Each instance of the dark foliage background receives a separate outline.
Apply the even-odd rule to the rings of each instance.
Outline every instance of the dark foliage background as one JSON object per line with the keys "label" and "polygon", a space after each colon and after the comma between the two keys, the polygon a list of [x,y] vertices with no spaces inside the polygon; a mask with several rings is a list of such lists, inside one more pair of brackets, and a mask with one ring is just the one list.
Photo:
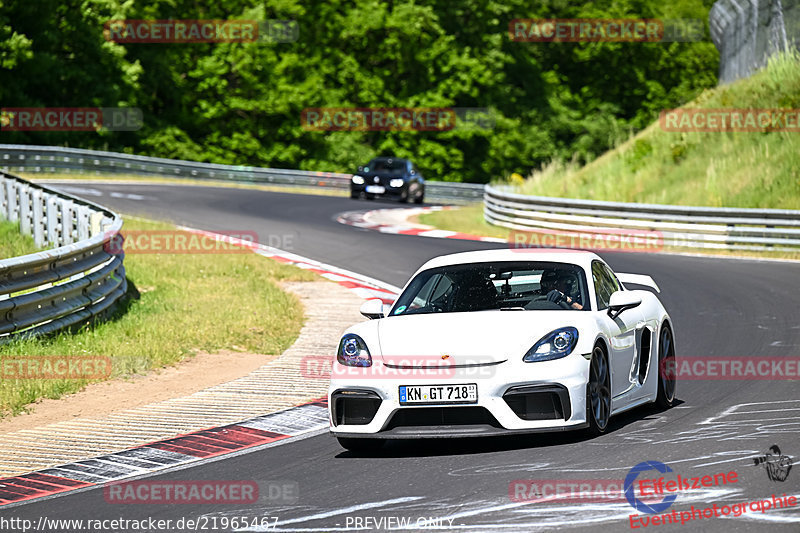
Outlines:
{"label": "dark foliage background", "polygon": [[[710,40],[690,43],[522,43],[508,37],[508,21],[517,18],[707,18],[713,0],[602,0],[594,2],[496,0],[335,0],[315,2],[275,0],[253,3],[240,0],[156,0],[145,3],[110,0],[0,0],[0,107],[136,106],[144,112],[144,127],[137,132],[0,132],[0,142],[74,146],[221,163],[349,172],[376,154],[412,157],[429,179],[483,182],[515,172],[525,173],[553,159],[588,161],[655,119],[661,109],[679,106],[717,82],[718,54]],[[103,23],[111,19],[230,19],[295,19],[300,35],[295,43],[116,44],[103,39]],[[466,128],[445,132],[309,132],[300,127],[300,113],[305,107],[491,107],[497,124],[492,129]]]}

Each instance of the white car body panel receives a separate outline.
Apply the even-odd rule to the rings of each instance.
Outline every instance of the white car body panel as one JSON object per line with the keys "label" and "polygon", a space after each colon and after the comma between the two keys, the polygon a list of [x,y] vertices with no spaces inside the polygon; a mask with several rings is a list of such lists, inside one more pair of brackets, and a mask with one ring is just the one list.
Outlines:
{"label": "white car body panel", "polygon": [[[608,347],[611,376],[611,415],[655,400],[658,386],[657,360],[659,331],[668,315],[655,293],[644,290],[635,292],[642,300],[639,306],[626,310],[612,320],[605,309],[598,310],[591,269],[592,261],[603,261],[593,253],[561,250],[549,251],[491,250],[456,254],[434,258],[418,270],[411,279],[423,271],[442,266],[486,262],[522,261],[566,263],[580,266],[586,274],[591,310],[491,310],[390,316],[357,324],[345,332],[358,335],[368,346],[373,362],[372,367],[347,367],[334,360],[329,396],[332,434],[344,437],[411,438],[388,430],[393,415],[402,409],[424,409],[428,406],[404,406],[399,403],[399,386],[477,383],[479,401],[469,407],[484,407],[506,431],[549,431],[581,428],[587,425],[586,394],[592,350],[598,341]],[[569,411],[563,419],[526,420],[516,414],[503,398],[504,393],[514,386],[544,386],[559,385],[569,393]],[[334,424],[334,393],[352,390],[369,391],[380,396],[380,406],[371,421],[365,424]],[[555,360],[527,363],[521,358],[533,345],[549,332],[565,326],[576,327],[579,332],[577,344],[568,356]],[[406,375],[388,365],[441,361],[444,355],[450,365],[468,365],[462,368],[429,369],[425,372],[407,370]],[[626,275],[627,282],[658,287],[649,276]],[[449,436],[473,436],[470,432],[455,431]],[[640,381],[640,364],[648,367]],[[416,437],[430,436],[421,431]],[[650,354],[646,361],[640,356]]]}

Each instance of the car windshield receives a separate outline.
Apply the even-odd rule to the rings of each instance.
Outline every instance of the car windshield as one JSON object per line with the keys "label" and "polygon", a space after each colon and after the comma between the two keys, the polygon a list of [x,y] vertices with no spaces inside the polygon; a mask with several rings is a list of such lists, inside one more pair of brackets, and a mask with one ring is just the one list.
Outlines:
{"label": "car windshield", "polygon": [[576,265],[560,263],[501,262],[446,266],[423,271],[415,277],[393,306],[390,316],[414,314],[460,312],[492,310],[565,310],[571,307],[548,299],[548,294],[555,288],[582,306],[585,311],[589,309],[585,277],[582,268]]}
{"label": "car windshield", "polygon": [[406,167],[406,160],[388,159],[373,159],[368,165],[366,171],[369,172],[373,172],[391,174],[399,175],[403,173]]}

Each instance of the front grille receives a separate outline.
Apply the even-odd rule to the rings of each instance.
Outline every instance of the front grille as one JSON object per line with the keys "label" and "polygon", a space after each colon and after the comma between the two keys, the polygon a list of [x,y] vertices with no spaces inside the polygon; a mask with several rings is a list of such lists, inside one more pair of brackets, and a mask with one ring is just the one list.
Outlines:
{"label": "front grille", "polygon": [[523,386],[511,388],[503,395],[503,399],[519,418],[530,421],[539,420],[555,420],[560,419],[567,420],[571,413],[571,406],[567,389],[560,385],[536,385],[534,386]]}
{"label": "front grille", "polygon": [[430,407],[404,408],[397,410],[391,419],[386,429],[388,430],[400,427],[462,426],[485,425],[498,428],[502,427],[485,407],[469,406],[471,407]]}
{"label": "front grille", "polygon": [[344,424],[349,425],[365,425],[370,423],[376,415],[382,401],[379,395],[373,391],[363,390],[337,390],[331,395],[332,417],[335,426]]}

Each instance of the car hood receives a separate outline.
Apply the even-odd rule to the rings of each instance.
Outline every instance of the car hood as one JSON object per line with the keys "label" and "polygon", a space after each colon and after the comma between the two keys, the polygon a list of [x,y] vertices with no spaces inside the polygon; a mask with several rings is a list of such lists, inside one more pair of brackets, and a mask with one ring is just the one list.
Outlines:
{"label": "car hood", "polygon": [[446,354],[450,364],[465,365],[495,363],[507,360],[521,359],[532,346],[546,334],[558,328],[571,325],[578,327],[587,317],[580,316],[588,313],[577,311],[507,311],[491,310],[459,313],[452,313],[394,316],[376,321],[377,325],[381,356],[386,364],[409,360],[413,361],[412,366],[427,366],[428,361],[432,366]]}

